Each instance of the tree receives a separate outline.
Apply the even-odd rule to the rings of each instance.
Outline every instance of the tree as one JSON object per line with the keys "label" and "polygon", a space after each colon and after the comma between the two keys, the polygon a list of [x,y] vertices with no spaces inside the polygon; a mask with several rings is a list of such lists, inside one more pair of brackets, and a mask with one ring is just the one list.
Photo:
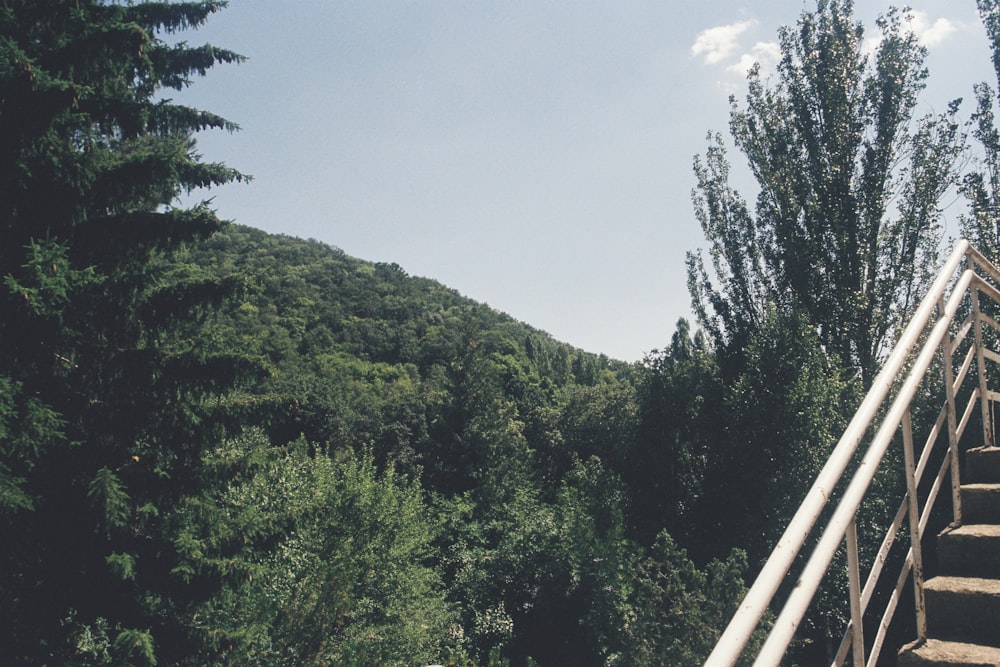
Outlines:
{"label": "tree", "polygon": [[836,359],[823,353],[816,334],[802,317],[782,317],[773,309],[765,315],[761,330],[745,346],[746,368],[725,383],[722,399],[723,410],[714,413],[726,426],[704,461],[704,473],[690,518],[694,533],[690,550],[702,559],[723,557],[727,548],[737,547],[746,552],[753,568],[763,563],[837,441],[857,400],[856,383],[845,379]]}
{"label": "tree", "polygon": [[[737,549],[730,553],[724,561],[713,560],[700,572],[688,558],[686,551],[678,546],[667,532],[663,531],[657,537],[648,555],[638,559],[631,569],[630,618],[624,629],[625,640],[618,658],[619,664],[636,665],[686,665],[699,664],[705,660],[746,591],[741,577],[747,568],[745,554]],[[764,633],[758,630],[751,640],[751,651],[763,643]]]}
{"label": "tree", "polygon": [[[963,232],[981,252],[994,259],[1000,257],[1000,134],[996,127],[994,109],[995,91],[987,82],[981,82],[975,86],[976,109],[972,118],[972,135],[982,150],[978,167],[967,174],[962,183],[962,191],[969,202],[970,210],[963,220]],[[998,82],[1000,82],[1000,3],[995,0],[977,0],[977,5],[989,39],[992,52],[994,69]]]}
{"label": "tree", "polygon": [[673,538],[684,544],[697,562],[705,562],[704,550],[696,540],[700,531],[692,513],[701,501],[706,471],[712,459],[727,452],[722,385],[715,357],[701,331],[691,335],[689,322],[680,319],[668,349],[651,352],[642,363],[638,378],[638,427],[623,475],[631,501],[631,524],[636,538],[644,545],[652,545],[660,531],[667,530]]}
{"label": "tree", "polygon": [[162,36],[201,24],[225,2],[155,2],[121,4],[96,0],[10,1],[0,9],[0,441],[0,618],[7,661],[66,663],[109,658],[122,663],[153,664],[165,652],[185,650],[182,642],[174,642],[170,613],[169,542],[161,518],[172,501],[196,484],[199,447],[213,435],[214,397],[245,369],[232,355],[204,355],[184,340],[187,323],[232,290],[228,282],[164,272],[160,257],[181,243],[211,234],[223,224],[206,204],[187,209],[172,206],[181,193],[246,177],[225,165],[204,163],[194,149],[193,132],[208,128],[237,129],[222,117],[162,100],[162,90],[183,88],[215,64],[240,62],[241,56],[215,47],[168,43]]}
{"label": "tree", "polygon": [[222,590],[189,609],[189,628],[202,638],[198,663],[295,665],[310,664],[370,665],[429,663],[440,659],[450,638],[455,615],[445,601],[440,579],[429,565],[434,527],[417,481],[397,478],[391,469],[378,474],[371,457],[342,450],[334,456],[310,453],[313,446],[301,439],[285,447],[274,447],[259,429],[249,429],[245,434],[227,441],[204,456],[205,466],[227,482],[180,504],[172,519],[179,523],[177,572],[192,581],[222,579]]}
{"label": "tree", "polygon": [[445,551],[445,565],[451,574],[450,593],[462,609],[467,640],[474,653],[485,656],[492,646],[501,649],[514,665],[530,664],[530,657],[542,664],[607,665],[621,646],[621,630],[626,622],[624,599],[627,594],[626,573],[636,546],[624,537],[624,497],[618,475],[605,468],[596,456],[584,461],[576,461],[563,480],[552,503],[544,501],[538,488],[524,482],[512,486],[510,496],[502,504],[472,503],[466,499],[449,504],[452,517],[464,510],[470,515],[454,521],[454,536]]}
{"label": "tree", "polygon": [[[926,82],[925,50],[905,26],[904,15],[892,9],[877,21],[880,37],[871,56],[866,55],[864,29],[854,20],[851,0],[818,0],[815,11],[803,13],[796,26],[779,31],[781,57],[773,85],[756,65],[749,74],[745,107],[731,99],[730,132],[760,190],[752,209],[730,185],[730,167],[721,138],[714,137],[704,158],[695,159],[695,209],[708,241],[710,266],[701,254],[688,254],[688,280],[697,315],[714,343],[724,397],[726,436],[709,456],[694,524],[731,537],[748,552],[752,568],[763,560],[832,447],[861,390],[870,385],[901,324],[922,295],[934,269],[941,237],[941,197],[957,180],[958,161],[965,149],[965,138],[956,117],[959,102],[952,102],[944,113],[915,118],[916,101]],[[821,595],[803,629],[821,653],[832,642],[827,628],[842,621]],[[828,590],[843,586],[837,579],[825,583]]]}
{"label": "tree", "polygon": [[729,183],[729,165],[721,138],[715,136],[704,159],[695,158],[695,210],[710,246],[711,273],[700,253],[688,255],[688,278],[697,316],[719,348],[738,349],[759,329],[769,307],[802,312],[818,332],[822,346],[871,383],[881,354],[891,342],[896,327],[914,304],[935,263],[940,235],[940,197],[954,182],[957,159],[965,142],[955,118],[957,101],[945,113],[913,119],[914,107],[928,73],[923,65],[926,52],[893,9],[876,22],[882,34],[873,58],[865,56],[863,27],[853,19],[851,0],[819,0],[815,11],[802,13],[796,28],[786,27],[779,32],[781,54],[776,83],[770,86],[757,65],[749,73],[745,109],[731,97],[730,131],[760,189],[753,212]]}

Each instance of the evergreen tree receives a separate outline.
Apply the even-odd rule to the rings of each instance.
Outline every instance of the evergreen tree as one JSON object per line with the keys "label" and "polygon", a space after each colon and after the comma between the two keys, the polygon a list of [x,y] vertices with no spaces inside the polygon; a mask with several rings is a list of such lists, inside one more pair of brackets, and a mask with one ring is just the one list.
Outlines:
{"label": "evergreen tree", "polygon": [[957,101],[944,114],[913,118],[915,105],[928,73],[923,65],[926,51],[903,25],[901,15],[892,9],[876,23],[882,34],[873,58],[865,56],[863,27],[854,20],[851,0],[819,0],[815,11],[802,13],[796,27],[779,31],[781,54],[776,83],[770,87],[757,66],[750,71],[745,109],[732,100],[730,131],[760,188],[754,211],[729,184],[729,165],[721,138],[714,137],[704,159],[695,159],[697,186],[694,196],[696,212],[710,246],[711,272],[700,253],[688,255],[688,279],[698,318],[719,348],[739,349],[761,327],[770,306],[784,313],[801,312],[818,332],[821,344],[847,367],[857,370],[868,384],[899,323],[912,308],[935,263],[940,236],[940,196],[955,182],[956,162],[965,142],[955,119]]}
{"label": "evergreen tree", "polygon": [[186,209],[172,206],[180,193],[245,178],[225,165],[205,163],[195,151],[193,132],[210,128],[237,129],[223,118],[162,99],[164,89],[182,89],[217,63],[238,63],[242,57],[230,51],[166,41],[165,36],[201,24],[225,2],[157,2],[121,4],[96,0],[10,0],[0,8],[0,494],[0,621],[5,662],[12,663],[103,663],[154,664],[160,657],[185,650],[181,632],[172,617],[171,541],[161,519],[173,500],[195,483],[200,444],[211,435],[212,398],[241,372],[233,357],[201,355],[184,342],[185,323],[232,287],[208,277],[158,271],[158,258],[181,243],[211,234],[222,222],[205,204]]}

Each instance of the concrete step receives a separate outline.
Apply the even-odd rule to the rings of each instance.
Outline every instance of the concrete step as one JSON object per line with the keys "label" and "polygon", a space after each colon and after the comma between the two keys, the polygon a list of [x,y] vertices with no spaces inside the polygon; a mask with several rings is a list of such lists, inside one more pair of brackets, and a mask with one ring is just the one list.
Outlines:
{"label": "concrete step", "polygon": [[940,573],[944,575],[1000,579],[1000,525],[989,524],[966,525],[949,527],[939,534],[937,540],[937,553]]}
{"label": "concrete step", "polygon": [[962,510],[962,523],[967,524],[1000,524],[1000,484],[990,483],[974,483],[972,484],[963,484],[961,488]]}
{"label": "concrete step", "polygon": [[936,639],[1000,647],[1000,632],[997,627],[1000,616],[1000,579],[968,577],[939,576],[926,581],[924,586],[927,618],[928,636]]}
{"label": "concrete step", "polygon": [[954,642],[950,642],[933,639],[928,639],[922,644],[914,642],[903,647],[899,652],[897,662],[898,667],[995,667],[1000,665],[1000,648]]}
{"label": "concrete step", "polygon": [[966,464],[963,479],[970,483],[1000,483],[1000,447],[979,447],[966,451]]}

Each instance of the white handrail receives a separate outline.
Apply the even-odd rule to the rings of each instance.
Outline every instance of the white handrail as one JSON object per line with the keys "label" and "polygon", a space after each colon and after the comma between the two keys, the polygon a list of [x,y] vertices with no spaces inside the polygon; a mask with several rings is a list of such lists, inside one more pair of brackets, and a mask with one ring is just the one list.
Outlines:
{"label": "white handrail", "polygon": [[[885,408],[886,399],[927,328],[936,308],[943,306],[912,367],[853,477],[825,531],[776,622],[755,664],[777,664],[792,638],[838,547],[842,543],[882,459],[909,407],[910,401],[943,342],[967,291],[975,296],[983,279],[973,271],[979,267],[991,278],[1000,278],[1000,271],[963,239],[957,244],[914,313],[857,411],[706,662],[706,667],[729,666],[736,662],[766,612],[834,490],[840,481],[879,411]],[[953,288],[946,303],[945,297],[957,271],[967,257],[967,267]],[[983,366],[979,361],[980,395],[986,395]],[[976,335],[977,359],[983,360],[982,335]],[[987,433],[992,434],[991,425],[983,424]],[[944,349],[952,349],[950,341]]]}
{"label": "white handrail", "polygon": [[[825,531],[806,566],[758,657],[756,664],[764,665],[777,664],[784,653],[815,592],[818,588],[848,526],[852,521],[903,418],[925,372],[930,365],[950,322],[950,317],[942,316],[935,326],[931,338],[924,347],[914,367],[869,447]],[[958,310],[954,297],[963,295],[957,291],[947,306],[951,316]],[[971,279],[971,274],[966,272],[962,282],[967,287]]]}

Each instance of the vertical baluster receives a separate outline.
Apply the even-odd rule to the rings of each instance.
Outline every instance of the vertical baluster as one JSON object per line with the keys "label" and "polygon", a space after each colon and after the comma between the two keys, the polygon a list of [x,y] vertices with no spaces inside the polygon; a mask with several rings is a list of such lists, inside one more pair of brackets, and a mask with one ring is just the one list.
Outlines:
{"label": "vertical baluster", "polygon": [[846,539],[850,601],[852,645],[852,657],[854,667],[864,667],[865,661],[863,623],[863,614],[861,602],[860,566],[859,561],[856,518],[850,522],[846,532]]}
{"label": "vertical baluster", "polygon": [[[972,310],[974,337],[976,347],[977,367],[979,378],[979,388],[981,411],[983,427],[983,446],[995,446],[994,437],[995,436],[992,421],[990,399],[987,382],[980,306],[979,299],[979,291],[977,281],[973,280],[970,286],[970,295]],[[972,258],[967,259],[969,270],[974,266]]]}
{"label": "vertical baluster", "polygon": [[918,639],[923,640],[927,638],[927,633],[923,578],[920,521],[920,514],[916,483],[912,431],[911,414],[908,408],[902,419],[905,473],[906,477],[908,498],[908,508],[912,554],[912,566]]}
{"label": "vertical baluster", "polygon": [[[953,506],[953,522],[960,525],[962,521],[961,495],[960,490],[961,483],[960,478],[956,407],[955,402],[953,359],[954,353],[950,331],[945,334],[941,344],[943,372],[946,396],[948,437],[949,447],[948,454],[950,463],[952,500]],[[939,316],[944,316],[945,310],[945,304],[943,296],[939,301],[938,306]]]}

